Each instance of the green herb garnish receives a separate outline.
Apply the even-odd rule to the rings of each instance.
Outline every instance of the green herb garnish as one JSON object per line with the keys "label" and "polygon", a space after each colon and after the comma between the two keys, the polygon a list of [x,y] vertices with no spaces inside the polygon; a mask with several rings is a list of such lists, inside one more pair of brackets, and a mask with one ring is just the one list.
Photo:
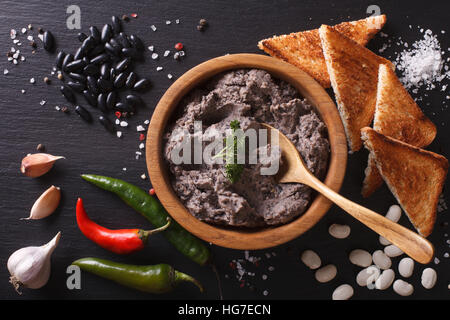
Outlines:
{"label": "green herb garnish", "polygon": [[[219,152],[214,158],[221,157],[225,157],[226,162],[225,167],[226,175],[232,184],[239,180],[244,168],[244,165],[238,163],[238,150],[245,142],[245,136],[238,138],[235,132],[240,129],[240,123],[237,119],[230,122],[230,127],[232,130],[232,135],[225,138],[226,147]],[[233,139],[232,143],[228,143],[229,139]]]}

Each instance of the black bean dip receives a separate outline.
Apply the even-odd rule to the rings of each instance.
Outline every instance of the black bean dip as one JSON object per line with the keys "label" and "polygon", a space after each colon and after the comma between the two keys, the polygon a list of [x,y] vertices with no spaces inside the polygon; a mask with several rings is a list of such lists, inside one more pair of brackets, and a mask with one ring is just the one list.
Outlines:
{"label": "black bean dip", "polygon": [[305,212],[312,198],[312,190],[303,184],[277,184],[273,175],[260,175],[261,164],[246,164],[239,180],[233,184],[227,179],[223,164],[175,164],[170,153],[180,142],[180,138],[173,133],[175,129],[185,129],[194,134],[194,121],[202,121],[202,130],[205,135],[213,129],[225,131],[229,128],[231,120],[239,120],[242,131],[251,128],[261,128],[261,122],[267,123],[283,132],[296,146],[310,171],[321,179],[325,176],[329,157],[329,144],[326,127],[309,103],[300,96],[296,89],[286,82],[274,78],[265,71],[256,69],[231,71],[218,75],[203,86],[192,91],[180,102],[172,122],[168,127],[164,135],[164,156],[169,169],[173,188],[190,213],[197,218],[208,223],[244,227],[258,227],[284,224],[291,221]]}

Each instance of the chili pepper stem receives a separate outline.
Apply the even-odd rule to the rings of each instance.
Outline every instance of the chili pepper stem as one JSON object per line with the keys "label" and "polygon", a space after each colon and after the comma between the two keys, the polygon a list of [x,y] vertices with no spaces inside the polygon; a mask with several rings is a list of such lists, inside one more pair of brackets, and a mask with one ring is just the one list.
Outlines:
{"label": "chili pepper stem", "polygon": [[194,278],[186,274],[179,271],[175,270],[174,281],[174,283],[185,282],[190,282],[194,284],[199,288],[200,292],[204,292],[204,289],[202,285]]}
{"label": "chili pepper stem", "polygon": [[144,241],[146,241],[149,236],[163,231],[167,229],[171,224],[172,219],[168,217],[167,219],[167,223],[163,226],[155,229],[149,230],[142,230],[141,239]]}

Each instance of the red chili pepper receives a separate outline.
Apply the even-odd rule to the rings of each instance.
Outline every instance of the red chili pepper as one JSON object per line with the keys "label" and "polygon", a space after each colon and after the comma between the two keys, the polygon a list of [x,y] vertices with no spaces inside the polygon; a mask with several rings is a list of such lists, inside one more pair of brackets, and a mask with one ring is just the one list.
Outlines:
{"label": "red chili pepper", "polygon": [[160,232],[168,228],[170,224],[170,220],[163,227],[147,231],[140,229],[127,229],[111,230],[103,227],[90,220],[84,208],[82,199],[78,198],[76,209],[76,217],[79,228],[86,237],[96,243],[100,246],[108,250],[118,254],[128,254],[142,249],[147,240],[150,235]]}
{"label": "red chili pepper", "polygon": [[142,141],[145,139],[145,135],[141,133],[139,137],[139,140]]}
{"label": "red chili pepper", "polygon": [[182,43],[178,43],[176,44],[175,45],[175,49],[179,51],[183,49],[183,44]]}
{"label": "red chili pepper", "polygon": [[115,114],[117,118],[120,118],[122,116],[121,112],[117,111],[116,110]]}

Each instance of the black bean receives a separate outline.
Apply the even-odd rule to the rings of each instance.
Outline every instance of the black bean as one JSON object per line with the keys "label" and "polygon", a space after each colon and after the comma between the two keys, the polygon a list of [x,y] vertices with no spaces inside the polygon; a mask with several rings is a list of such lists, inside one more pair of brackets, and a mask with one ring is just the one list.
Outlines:
{"label": "black bean", "polygon": [[87,90],[84,90],[83,93],[83,95],[85,99],[88,103],[89,104],[94,107],[97,107],[97,100],[95,96]]}
{"label": "black bean", "polygon": [[106,98],[106,94],[104,93],[100,93],[97,98],[97,104],[99,108],[102,112],[107,112]]}
{"label": "black bean", "polygon": [[125,58],[116,64],[118,65],[115,66],[115,70],[120,73],[127,69],[131,61],[131,58],[127,57],[128,58]]}
{"label": "black bean", "polygon": [[68,65],[67,64],[73,61],[74,57],[72,54],[66,54],[66,55],[63,60],[62,65],[62,69],[66,69],[64,68]]}
{"label": "black bean", "polygon": [[113,133],[114,131],[115,133],[115,128],[112,122],[105,116],[100,115],[98,119],[101,124],[105,127],[105,129]]}
{"label": "black bean", "polygon": [[84,53],[81,47],[79,48],[78,48],[74,56],[74,60],[82,59],[84,57]]}
{"label": "black bean", "polygon": [[100,32],[99,31],[96,26],[91,26],[89,29],[91,35],[94,39],[96,43],[100,42],[101,38]]}
{"label": "black bean", "polygon": [[111,91],[113,89],[113,85],[111,81],[103,79],[104,78],[100,78],[97,80],[97,84],[99,91],[106,93]]}
{"label": "black bean", "polygon": [[104,47],[109,53],[115,56],[119,55],[120,53],[120,49],[117,47],[115,47],[108,42],[106,42]]}
{"label": "black bean", "polygon": [[112,28],[110,24],[105,24],[102,29],[101,36],[101,42],[105,43],[109,41],[112,35]]}
{"label": "black bean", "polygon": [[97,95],[99,92],[97,85],[96,77],[95,79],[94,77],[90,75],[88,76],[87,77],[87,86],[89,91],[93,94]]}
{"label": "black bean", "polygon": [[82,42],[87,38],[87,35],[86,34],[81,32],[80,34],[79,32],[77,36],[79,41]]}
{"label": "black bean", "polygon": [[84,84],[79,82],[74,82],[70,81],[65,84],[73,90],[77,92],[81,93],[85,90],[86,86]]}
{"label": "black bean", "polygon": [[94,76],[99,74],[99,69],[96,65],[92,64],[88,64],[83,70],[83,73],[89,76]]}
{"label": "black bean", "polygon": [[89,52],[89,56],[92,57],[98,56],[98,55],[103,53],[104,51],[104,44],[100,44],[96,46]]}
{"label": "black bean", "polygon": [[130,94],[131,95],[127,95],[126,98],[127,103],[135,107],[139,107],[144,106],[144,103],[142,99],[138,96]]}
{"label": "black bean", "polygon": [[117,38],[120,43],[123,47],[127,48],[131,47],[131,43],[130,43],[126,34],[122,32],[120,32]]}
{"label": "black bean", "polygon": [[117,98],[117,93],[114,91],[112,91],[108,93],[106,100],[106,104],[109,109],[112,109],[114,106],[116,102]]}
{"label": "black bean", "polygon": [[115,109],[122,112],[134,112],[134,107],[126,103],[121,102],[117,102],[114,107],[114,109]]}
{"label": "black bean", "polygon": [[140,51],[144,50],[144,45],[141,39],[135,35],[133,34],[129,36],[129,39],[133,47]]}
{"label": "black bean", "polygon": [[116,70],[113,68],[111,68],[110,71],[110,78],[113,79],[115,78],[116,74]]}
{"label": "black bean", "polygon": [[96,64],[101,64],[109,60],[109,55],[105,53],[103,53],[91,59],[91,63]]}
{"label": "black bean", "polygon": [[126,80],[125,85],[128,89],[134,88],[133,87],[136,82],[137,78],[137,76],[134,72],[130,72]]}
{"label": "black bean", "polygon": [[105,63],[101,65],[100,72],[101,77],[106,80],[110,79],[110,68],[108,63]]}
{"label": "black bean", "polygon": [[122,48],[122,52],[123,56],[135,58],[138,56],[138,53],[136,49],[134,48]]}
{"label": "black bean", "polygon": [[144,78],[136,82],[133,88],[133,90],[139,91],[143,91],[149,88],[150,84],[150,81],[147,79]]}
{"label": "black bean", "polygon": [[53,51],[54,45],[54,38],[51,32],[49,31],[45,31],[43,35],[43,41],[44,49],[48,51]]}
{"label": "black bean", "polygon": [[76,102],[76,98],[72,90],[68,87],[64,85],[63,84],[60,88],[60,90],[63,95],[69,102],[74,103]]}
{"label": "black bean", "polygon": [[112,16],[112,26],[114,33],[115,33],[117,34],[121,32],[122,27],[120,19],[116,16]]}
{"label": "black bean", "polygon": [[77,73],[70,72],[72,73],[68,73],[68,76],[73,79],[79,82],[85,83],[86,81],[86,77],[84,75]]}
{"label": "black bean", "polygon": [[82,50],[84,53],[88,53],[95,45],[96,43],[95,39],[91,36],[88,36],[83,42],[81,46]]}
{"label": "black bean", "polygon": [[125,84],[127,78],[127,74],[123,72],[122,72],[115,77],[114,82],[114,87],[117,88],[122,88]]}
{"label": "black bean", "polygon": [[65,52],[61,51],[59,51],[56,58],[56,66],[59,68],[63,67],[62,66],[63,61],[66,55]]}
{"label": "black bean", "polygon": [[77,105],[75,108],[75,112],[84,120],[88,122],[90,122],[92,121],[92,117],[89,111],[87,111],[84,107]]}
{"label": "black bean", "polygon": [[112,46],[120,49],[122,48],[121,44],[114,38],[111,38],[109,42]]}
{"label": "black bean", "polygon": [[65,66],[65,71],[68,73],[75,71],[76,71],[80,70],[86,66],[86,62],[81,59],[77,59],[79,60],[75,60],[69,63]]}

